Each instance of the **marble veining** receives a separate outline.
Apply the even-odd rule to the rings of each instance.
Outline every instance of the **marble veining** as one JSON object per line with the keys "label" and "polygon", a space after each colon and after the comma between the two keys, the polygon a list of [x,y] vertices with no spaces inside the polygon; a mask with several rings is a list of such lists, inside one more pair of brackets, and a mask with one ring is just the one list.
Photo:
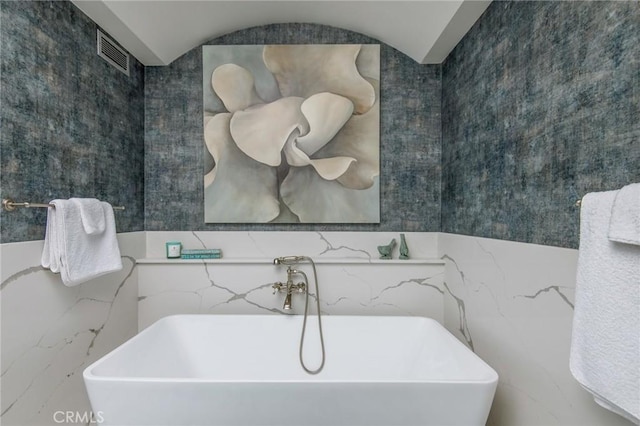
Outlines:
{"label": "marble veining", "polygon": [[[175,313],[253,313],[266,312],[282,314],[282,294],[273,295],[272,284],[283,279],[284,269],[277,269],[270,265],[242,265],[243,272],[238,272],[238,265],[216,265],[205,262],[179,266],[181,279],[176,281],[171,270],[176,266],[141,264],[140,293],[140,328],[147,326],[162,316]],[[378,313],[412,315],[425,315],[430,306],[438,306],[443,294],[441,265],[411,265],[391,269],[384,264],[348,266],[324,264],[318,266],[321,297],[321,309],[323,314],[342,313]],[[294,295],[294,312],[300,314],[304,309],[304,295]],[[169,302],[175,297],[184,298],[178,309]],[[310,299],[316,298],[312,275],[309,269],[311,290]],[[440,315],[437,308],[427,316]],[[301,264],[298,269],[306,269]],[[427,271],[433,271],[422,276]]]}
{"label": "marble veining", "polygon": [[474,350],[473,340],[471,336],[467,322],[467,318],[466,314],[465,303],[463,299],[457,296],[453,293],[445,281],[443,284],[448,293],[456,302],[458,310],[458,314],[459,322],[458,330],[469,347]]}
{"label": "marble veining", "polygon": [[[342,260],[346,257],[357,261],[349,264],[338,262],[319,263],[317,267],[320,290],[320,308],[323,314],[399,315],[419,315],[442,319],[442,298],[445,292],[442,283],[444,273],[442,263],[388,263],[378,261],[374,254],[378,241],[389,239],[392,233],[351,233],[311,231],[274,233],[257,231],[243,233],[191,231],[193,232],[148,233],[148,256],[161,256],[160,248],[165,240],[182,241],[184,246],[196,246],[204,248],[222,247],[225,256],[249,259],[245,264],[218,262],[166,263],[148,262],[140,263],[139,296],[139,329],[144,328],[163,316],[180,313],[269,313],[282,314],[283,294],[273,294],[272,283],[285,279],[286,269],[268,262],[257,262],[251,259],[262,258],[272,259],[284,255],[305,254],[319,260],[326,259]],[[423,258],[436,257],[436,234],[407,233],[408,243],[415,247],[414,254]],[[304,311],[304,295],[293,295],[293,313],[300,314]],[[316,298],[311,267],[302,263],[296,268],[305,270],[311,281],[310,299]]]}
{"label": "marble veining", "polygon": [[7,286],[13,282],[17,281],[23,277],[30,275],[34,273],[40,272],[46,270],[41,266],[32,266],[19,271],[4,279],[0,285],[0,290],[4,290]]}
{"label": "marble veining", "polygon": [[263,306],[258,303],[252,301],[246,298],[250,293],[272,287],[272,283],[263,284],[255,288],[249,290],[244,293],[237,293],[227,287],[216,284],[213,280],[207,263],[203,263],[210,286],[224,290],[232,295],[225,301],[217,303],[207,307],[200,306],[200,309],[204,308],[206,312],[222,304],[227,304],[236,300],[241,300],[253,306],[274,313],[279,313],[282,312],[274,308]]}
{"label": "marble veining", "polygon": [[2,244],[2,275],[0,285],[0,293],[2,300],[2,344],[1,373],[2,401],[1,420],[3,425],[32,425],[55,424],[53,416],[56,411],[67,410],[89,412],[90,408],[82,380],[83,368],[136,333],[136,302],[137,270],[136,259],[141,256],[142,234],[130,234],[119,238],[124,268],[119,272],[103,276],[77,287],[64,287],[58,275],[33,264],[42,252],[43,241]]}
{"label": "marble veining", "polygon": [[365,250],[361,249],[357,249],[342,245],[335,247],[333,245],[321,232],[317,232],[318,237],[319,235],[320,240],[326,243],[326,247],[323,251],[318,254],[319,257],[327,253],[338,253],[342,251],[346,251],[350,254],[362,254],[364,258],[371,260],[371,254]]}
{"label": "marble veining", "polygon": [[[106,325],[112,313],[113,304],[121,290],[133,273],[136,266],[136,259],[130,256],[120,256],[124,260],[128,260],[132,263],[127,274],[117,288],[109,304],[110,305],[106,320],[104,321],[98,329],[89,329],[94,335],[85,355],[90,356],[90,352],[94,345],[95,341]],[[92,300],[97,301],[97,299],[89,299]]]}
{"label": "marble veining", "polygon": [[526,298],[533,299],[537,298],[541,294],[553,291],[557,293],[570,307],[572,309],[574,309],[574,305],[569,299],[563,292],[562,290],[568,287],[561,287],[557,285],[553,285],[539,290],[533,295],[519,295],[513,297],[522,297]]}
{"label": "marble veining", "polygon": [[[457,328],[464,340],[471,349],[474,350],[473,340],[471,336],[467,322],[466,312],[464,299],[459,297],[454,294],[447,284],[446,279],[443,283],[443,285],[447,292],[455,301],[457,306],[459,323]],[[464,272],[459,267],[455,259],[446,254],[440,257],[454,266],[462,281],[463,285],[465,284],[465,279]]]}
{"label": "marble veining", "polygon": [[586,391],[572,377],[568,367],[577,257],[576,250],[440,233],[438,245],[440,256],[446,262],[444,282],[444,321],[447,328],[497,371],[500,378],[488,425],[563,425],[574,424],[599,426],[608,425],[630,426],[629,422],[597,405]]}
{"label": "marble veining", "polygon": [[[33,391],[32,387],[39,384],[43,377],[50,376],[49,372],[56,368],[55,362],[66,355],[67,347],[75,346],[79,353],[84,351],[85,358],[77,361],[62,375],[57,375],[58,381],[48,395],[46,394],[33,416],[39,415],[63,385],[64,381],[76,375],[81,376],[82,369],[88,365],[92,350],[98,337],[108,323],[112,314],[113,306],[120,291],[130,278],[136,266],[136,260],[130,256],[122,256],[125,265],[128,272],[116,288],[113,295],[104,299],[92,297],[78,297],[64,312],[51,322],[51,326],[45,331],[33,345],[27,347],[6,365],[3,357],[2,379],[11,378],[17,375],[24,376],[26,372],[23,364],[24,360],[32,357],[34,353],[41,352],[48,353],[48,362],[37,369],[27,374],[30,378],[29,383],[24,383],[17,396],[14,396],[12,392],[4,392],[2,417],[8,414],[15,405]],[[70,335],[59,336],[58,324],[79,311],[78,306],[88,304],[100,311],[99,305],[106,305],[107,309],[103,319],[99,320],[93,327],[77,331]],[[2,281],[3,290],[9,282],[15,281],[17,277],[23,277],[35,272],[45,272],[44,268],[38,267],[31,267],[20,271]],[[9,393],[9,402],[5,402]]]}

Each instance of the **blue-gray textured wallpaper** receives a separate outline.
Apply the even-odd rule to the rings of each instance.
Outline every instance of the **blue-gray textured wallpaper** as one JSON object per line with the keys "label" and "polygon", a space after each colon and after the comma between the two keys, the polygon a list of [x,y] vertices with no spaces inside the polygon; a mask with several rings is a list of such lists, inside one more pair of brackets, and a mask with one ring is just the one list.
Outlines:
{"label": "blue-gray textured wallpaper", "polygon": [[[147,67],[145,73],[145,230],[265,230],[438,231],[440,226],[441,85],[440,66],[421,65],[389,46],[381,44],[381,121],[380,125],[381,173],[381,223],[362,225],[286,225],[282,224],[254,225],[205,224],[203,202],[203,159],[202,62],[202,48],[197,47],[166,67]],[[252,28],[232,33],[206,43],[223,45],[242,44],[326,44],[352,43],[375,44],[380,42],[359,34],[336,28],[311,24],[279,24]]]}
{"label": "blue-gray textured wallpaper", "polygon": [[494,2],[443,64],[442,230],[446,232],[575,248],[579,237],[579,210],[574,203],[587,192],[615,189],[640,179],[640,2],[519,2]]}
{"label": "blue-gray textured wallpaper", "polygon": [[[135,59],[129,79],[95,55],[95,24],[67,1],[0,1],[1,90],[0,95],[1,194],[22,201],[38,201],[75,196],[101,198],[128,208],[117,214],[118,231],[151,230],[372,230],[439,231],[577,248],[579,212],[573,203],[587,192],[617,188],[640,179],[640,65],[640,4],[636,2],[494,2],[441,67],[420,65],[387,45],[381,44],[381,225],[204,225],[202,202],[202,78],[201,47],[195,48],[169,66],[143,68]],[[365,36],[335,28],[310,24],[280,24],[247,29],[214,40],[207,44],[322,43],[379,43]],[[43,239],[47,211],[23,209],[1,214],[0,233],[3,242]]]}
{"label": "blue-gray textured wallpaper", "polygon": [[[116,224],[119,232],[142,230],[144,205],[144,68],[132,57],[129,78],[96,55],[96,24],[68,1],[0,1],[1,101],[0,124],[0,184],[2,197],[11,197],[16,201],[45,202],[55,198],[95,197],[127,208],[124,212],[116,212]],[[46,209],[23,209],[1,213],[0,231],[2,243],[43,239],[46,222]]]}

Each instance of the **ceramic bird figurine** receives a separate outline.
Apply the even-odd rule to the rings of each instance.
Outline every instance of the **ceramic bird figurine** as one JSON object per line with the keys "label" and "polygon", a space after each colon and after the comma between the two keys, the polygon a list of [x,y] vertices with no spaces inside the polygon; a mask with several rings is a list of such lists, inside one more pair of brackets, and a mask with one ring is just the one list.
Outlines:
{"label": "ceramic bird figurine", "polygon": [[392,239],[390,243],[387,245],[379,246],[377,247],[378,251],[380,254],[380,259],[391,259],[393,250],[396,244],[396,240]]}
{"label": "ceramic bird figurine", "polygon": [[399,258],[403,260],[405,260],[409,259],[409,251],[408,247],[406,243],[405,235],[404,234],[400,234],[401,241],[399,250],[400,254]]}

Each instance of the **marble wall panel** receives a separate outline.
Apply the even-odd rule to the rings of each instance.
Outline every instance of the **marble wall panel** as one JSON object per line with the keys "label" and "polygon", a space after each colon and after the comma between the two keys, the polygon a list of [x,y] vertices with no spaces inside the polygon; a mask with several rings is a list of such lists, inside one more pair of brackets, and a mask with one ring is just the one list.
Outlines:
{"label": "marble wall panel", "polygon": [[[179,261],[182,263],[144,263],[139,265],[139,329],[143,329],[164,316],[176,314],[262,314],[267,313],[300,315],[304,313],[305,294],[294,294],[292,298],[292,311],[283,311],[284,292],[273,294],[272,284],[287,281],[286,267],[254,262],[226,264],[222,261]],[[442,298],[443,294],[442,284],[443,268],[440,264],[418,264],[352,263],[321,262],[317,264],[321,313],[329,315],[406,315],[430,317],[442,322],[443,316]],[[309,313],[317,312],[315,299],[316,291],[311,268],[303,264],[295,267],[309,275],[311,290],[309,302]],[[304,281],[299,274],[294,277],[295,283]]]}
{"label": "marble wall panel", "polygon": [[[198,313],[239,314],[266,313],[283,314],[284,294],[273,294],[272,283],[287,280],[286,267],[273,265],[273,259],[279,256],[304,254],[316,260],[320,295],[320,309],[323,314],[368,315],[415,315],[431,317],[441,322],[443,318],[442,288],[443,268],[442,261],[435,259],[437,234],[419,233],[407,233],[406,237],[412,260],[399,261],[396,247],[393,260],[379,260],[376,246],[386,244],[394,237],[399,242],[398,234],[389,233],[289,232],[278,233],[268,232],[149,232],[147,252],[149,257],[139,263],[139,329],[144,328],[163,316],[175,314]],[[188,248],[223,248],[224,259],[207,261],[164,259],[164,241],[180,241]],[[295,267],[305,272],[311,281],[310,313],[316,312],[313,271],[306,263]],[[294,294],[292,314],[304,314],[305,295]],[[301,276],[296,276],[295,283],[301,280]]]}
{"label": "marble wall panel", "polygon": [[123,267],[121,271],[103,276],[74,287],[64,287],[59,276],[41,267],[40,263],[43,241],[20,242],[1,245],[1,286],[0,293],[2,342],[1,355],[2,424],[7,426],[46,425],[56,424],[55,413],[61,411],[77,412],[83,415],[91,411],[82,376],[84,368],[137,333],[137,287],[138,271],[135,260],[144,256],[144,233],[126,233],[118,236],[122,257]]}
{"label": "marble wall panel", "polygon": [[512,425],[550,426],[585,425],[631,425],[627,420],[608,411],[594,402],[593,397],[578,384],[569,371],[569,355],[573,315],[577,250],[440,233],[439,245],[440,255],[446,263],[443,286],[445,326],[498,372],[499,380],[493,406],[487,424],[499,426]]}

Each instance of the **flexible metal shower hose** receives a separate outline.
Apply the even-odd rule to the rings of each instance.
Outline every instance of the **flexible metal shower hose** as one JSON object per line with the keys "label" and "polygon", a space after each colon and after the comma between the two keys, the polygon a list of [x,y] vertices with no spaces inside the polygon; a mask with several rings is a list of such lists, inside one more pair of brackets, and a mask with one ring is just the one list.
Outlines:
{"label": "flexible metal shower hose", "polygon": [[313,270],[316,293],[317,314],[322,356],[320,366],[314,370],[309,369],[305,364],[303,356],[303,350],[307,319],[308,315],[309,287],[309,281],[307,275],[302,271],[298,271],[304,278],[307,286],[303,324],[301,335],[299,351],[299,357],[302,368],[309,374],[318,374],[323,369],[325,362],[325,348],[324,344],[321,318],[319,289],[316,268],[314,261],[310,257],[304,256],[300,256],[311,264]]}

